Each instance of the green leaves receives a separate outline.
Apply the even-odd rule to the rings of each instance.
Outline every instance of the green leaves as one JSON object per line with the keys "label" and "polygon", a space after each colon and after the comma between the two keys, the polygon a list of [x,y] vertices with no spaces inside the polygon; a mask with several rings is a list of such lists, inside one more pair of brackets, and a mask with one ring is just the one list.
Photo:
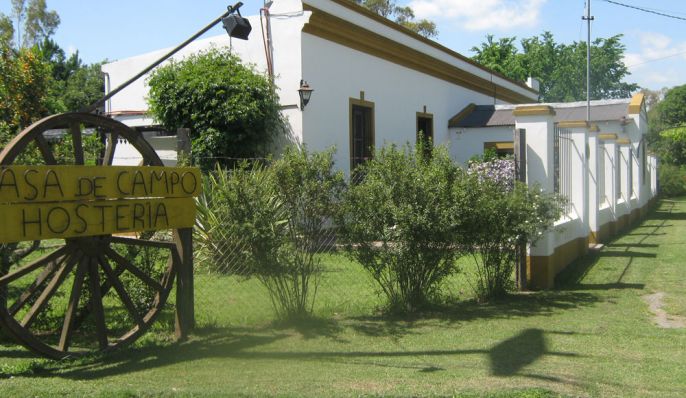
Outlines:
{"label": "green leaves", "polygon": [[275,136],[284,130],[279,110],[279,102],[273,85],[267,77],[259,74],[251,67],[243,65],[238,58],[226,50],[213,49],[176,62],[172,62],[157,69],[148,80],[150,88],[148,100],[151,112],[157,120],[169,129],[184,127],[190,128],[194,155],[205,170],[213,169],[215,163],[231,167],[237,158],[253,158],[266,156]]}
{"label": "green leaves", "polygon": [[242,163],[231,171],[219,168],[207,178],[203,193],[198,202],[197,228],[201,262],[207,265],[212,271],[258,278],[267,289],[278,317],[282,319],[307,316],[311,311],[321,266],[316,254],[322,250],[323,239],[344,187],[343,174],[333,171],[332,151],[311,154],[304,148],[288,148],[281,159],[274,161],[270,166]]}
{"label": "green leaves", "polygon": [[519,182],[508,188],[498,179],[489,178],[487,174],[467,174],[449,158],[445,148],[435,148],[430,158],[426,157],[421,145],[413,149],[406,147],[400,149],[394,146],[381,149],[359,172],[365,177],[358,183],[351,185],[345,194],[337,221],[349,255],[362,264],[375,280],[386,297],[390,311],[409,312],[416,311],[429,304],[442,280],[457,271],[454,261],[466,254],[471,254],[477,264],[477,280],[474,285],[477,295],[485,300],[503,295],[514,286],[512,278],[517,244],[533,242],[560,217],[562,208],[556,197],[543,194],[537,187],[529,188]]}
{"label": "green leaves", "polygon": [[368,270],[388,299],[389,309],[393,311],[410,312],[420,309],[428,303],[442,280],[456,271],[455,260],[463,253],[462,248],[457,245],[462,215],[465,195],[456,195],[460,190],[465,173],[450,160],[445,148],[435,148],[430,158],[426,157],[422,147],[401,149],[391,146],[377,152],[373,160],[362,166],[360,174],[364,176],[361,182],[350,186],[341,205],[338,222],[342,236],[347,244],[348,253]]}
{"label": "green leaves", "polygon": [[[488,35],[484,43],[471,49],[475,54],[472,59],[514,80],[524,81],[529,77],[537,78],[540,82],[540,99],[544,102],[557,102],[578,101],[586,99],[586,50],[587,46],[586,42],[557,43],[551,32],[545,32],[540,35],[521,39],[521,53],[515,43],[517,37],[507,37],[494,41],[492,35]],[[598,38],[591,44],[591,99],[625,98],[638,89],[638,85],[622,81],[630,74],[623,61],[625,46],[621,42],[621,34],[607,38]]]}
{"label": "green leaves", "polygon": [[662,162],[679,166],[686,165],[686,84],[672,88],[665,93],[664,99],[657,104],[654,109],[650,111],[649,118],[650,128],[653,142],[651,146],[658,152]]}
{"label": "green leaves", "polygon": [[399,24],[425,37],[429,38],[436,37],[438,33],[435,23],[426,19],[415,20],[414,12],[410,6],[398,6],[394,0],[353,0],[354,2],[385,18],[390,19]]}

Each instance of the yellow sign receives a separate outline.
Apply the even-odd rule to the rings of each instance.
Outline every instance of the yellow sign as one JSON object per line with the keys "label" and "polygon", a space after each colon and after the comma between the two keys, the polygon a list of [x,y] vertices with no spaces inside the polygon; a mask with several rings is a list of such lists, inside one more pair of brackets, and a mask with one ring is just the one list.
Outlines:
{"label": "yellow sign", "polygon": [[195,220],[195,204],[193,198],[201,192],[201,177],[198,169],[185,167],[162,167],[144,166],[140,167],[54,166],[2,166],[0,173],[0,243],[57,238],[67,238],[164,229],[193,227]]}
{"label": "yellow sign", "polygon": [[150,166],[139,167],[119,166],[106,167],[90,166],[9,166],[0,168],[0,203],[28,203],[125,198],[174,197],[183,197],[198,196],[201,188],[201,179],[199,170],[195,168]]}

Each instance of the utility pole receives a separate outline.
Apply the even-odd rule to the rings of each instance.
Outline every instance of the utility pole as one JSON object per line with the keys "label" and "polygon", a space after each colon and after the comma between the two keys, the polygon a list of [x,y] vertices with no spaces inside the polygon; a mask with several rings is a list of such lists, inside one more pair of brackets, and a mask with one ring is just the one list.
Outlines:
{"label": "utility pole", "polygon": [[591,0],[586,0],[586,15],[582,16],[582,20],[587,21],[587,67],[586,80],[587,102],[587,122],[591,121],[590,93],[590,84],[591,52],[591,22],[594,18],[591,14]]}

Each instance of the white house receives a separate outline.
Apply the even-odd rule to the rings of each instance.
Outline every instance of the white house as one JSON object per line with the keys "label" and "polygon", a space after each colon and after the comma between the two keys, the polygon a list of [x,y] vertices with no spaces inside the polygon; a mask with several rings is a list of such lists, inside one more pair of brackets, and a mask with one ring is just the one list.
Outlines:
{"label": "white house", "polygon": [[[657,160],[646,153],[644,137],[648,129],[643,95],[637,95],[630,99],[592,102],[591,122],[586,121],[584,103],[537,104],[538,94],[532,87],[506,78],[434,42],[416,34],[347,0],[274,0],[272,5],[250,20],[254,32],[246,42],[222,36],[196,41],[175,56],[180,57],[215,46],[229,47],[245,61],[274,76],[278,88],[282,111],[289,123],[292,140],[304,143],[313,151],[336,147],[336,167],[347,172],[372,154],[370,148],[415,141],[419,130],[430,136],[436,144],[447,144],[454,159],[462,162],[490,147],[502,152],[512,152],[514,130],[525,131],[526,176],[528,184],[537,184],[547,191],[557,191],[570,199],[565,216],[529,252],[529,279],[532,287],[547,288],[552,286],[555,275],[573,260],[587,251],[590,244],[605,241],[644,213],[657,194]],[[146,87],[142,78],[112,98],[105,108],[111,116],[129,125],[154,131],[155,122],[147,115]],[[108,89],[116,87],[169,51],[162,50],[103,65]],[[119,143],[114,164],[136,164],[138,160],[125,143]],[[146,135],[159,148],[165,147],[172,163],[175,137],[156,137],[153,131]],[[305,80],[314,91],[311,101],[302,109],[298,91]]]}
{"label": "white house", "polygon": [[[276,0],[263,15],[249,18],[254,30],[247,41],[233,40],[225,35],[194,42],[176,56],[180,57],[214,46],[228,46],[245,61],[256,65],[258,70],[273,71],[284,114],[289,122],[293,139],[305,143],[313,150],[322,150],[333,146],[337,148],[336,165],[347,172],[353,164],[369,156],[369,144],[414,142],[418,128],[431,135],[435,143],[451,144],[451,135],[448,125],[456,110],[473,103],[482,104],[517,104],[537,101],[538,93],[524,84],[510,80],[474,63],[465,57],[371,12],[349,0]],[[149,126],[155,124],[147,115],[145,79],[141,79],[111,99],[106,108],[110,115],[132,126]],[[106,64],[102,68],[107,77],[107,89],[116,87],[168,51],[161,50]],[[303,79],[315,91],[306,109],[300,109],[299,89]],[[122,144],[118,149],[117,160],[135,162]]]}

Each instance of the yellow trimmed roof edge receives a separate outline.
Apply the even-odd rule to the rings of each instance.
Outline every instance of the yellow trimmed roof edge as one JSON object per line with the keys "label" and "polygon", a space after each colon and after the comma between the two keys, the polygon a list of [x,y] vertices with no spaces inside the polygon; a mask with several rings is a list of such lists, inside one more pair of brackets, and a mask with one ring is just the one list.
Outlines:
{"label": "yellow trimmed roof edge", "polygon": [[613,133],[604,133],[598,135],[598,139],[605,140],[616,140],[618,136],[617,134]]}
{"label": "yellow trimmed roof edge", "polygon": [[513,114],[515,116],[540,116],[549,115],[553,116],[557,114],[556,113],[553,107],[546,105],[527,105],[523,106],[518,106],[514,109]]}
{"label": "yellow trimmed roof edge", "polygon": [[641,112],[643,104],[645,100],[645,95],[642,93],[636,93],[631,99],[630,103],[628,107],[628,114],[638,114]]}
{"label": "yellow trimmed roof edge", "polygon": [[566,121],[562,121],[558,122],[558,127],[563,128],[588,128],[590,127],[590,123],[586,121],[582,120],[564,120]]}
{"label": "yellow trimmed roof edge", "polygon": [[470,103],[457,114],[450,119],[448,123],[448,127],[458,127],[460,121],[461,121],[472,112],[476,108],[476,104],[472,103]]}

